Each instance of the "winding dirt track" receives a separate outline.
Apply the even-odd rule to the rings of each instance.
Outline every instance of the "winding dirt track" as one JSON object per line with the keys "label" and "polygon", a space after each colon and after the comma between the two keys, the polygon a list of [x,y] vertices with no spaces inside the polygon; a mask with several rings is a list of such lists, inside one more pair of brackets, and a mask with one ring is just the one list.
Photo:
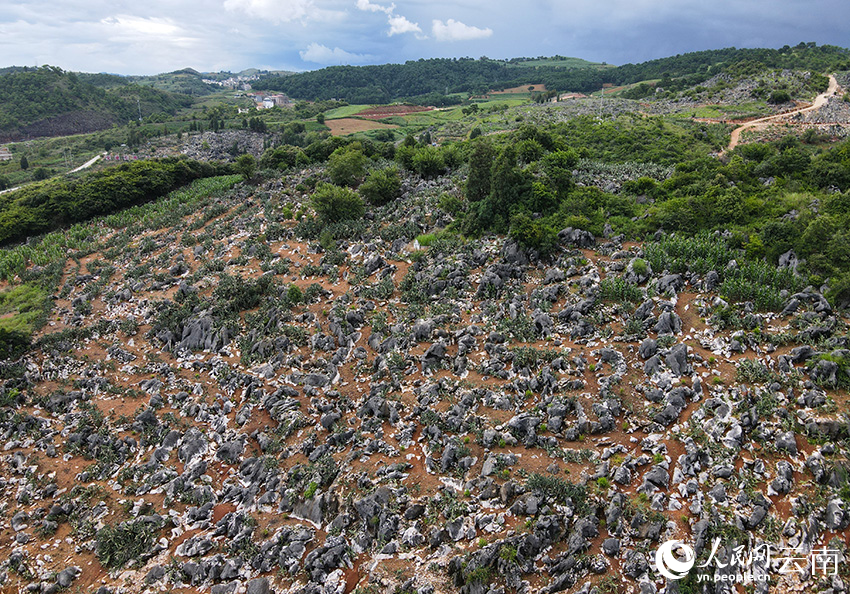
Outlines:
{"label": "winding dirt track", "polygon": [[722,155],[732,150],[738,145],[741,133],[746,129],[760,127],[771,121],[787,117],[794,114],[817,110],[827,104],[829,98],[837,95],[838,83],[834,76],[830,75],[828,88],[825,92],[818,95],[810,106],[786,112],[749,121],[732,131],[729,146],[720,154]]}

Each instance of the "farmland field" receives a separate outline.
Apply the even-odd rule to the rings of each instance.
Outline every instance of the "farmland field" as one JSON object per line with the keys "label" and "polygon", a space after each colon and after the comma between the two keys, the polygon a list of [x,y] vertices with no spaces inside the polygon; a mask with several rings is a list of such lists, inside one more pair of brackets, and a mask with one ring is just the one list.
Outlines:
{"label": "farmland field", "polygon": [[398,126],[363,119],[351,118],[339,118],[341,119],[326,120],[325,125],[330,128],[332,136],[343,136],[359,132],[363,132],[371,130],[386,129],[396,129]]}
{"label": "farmland field", "polygon": [[371,119],[382,119],[387,117],[400,116],[405,116],[409,114],[431,111],[435,108],[413,105],[405,105],[399,104],[397,105],[388,105],[369,108],[356,113],[358,116]]}

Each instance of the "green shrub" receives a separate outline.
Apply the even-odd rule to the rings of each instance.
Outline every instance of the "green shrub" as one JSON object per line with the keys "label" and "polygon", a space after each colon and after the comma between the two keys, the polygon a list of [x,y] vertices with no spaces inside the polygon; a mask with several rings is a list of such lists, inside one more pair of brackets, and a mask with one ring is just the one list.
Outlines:
{"label": "green shrub", "polygon": [[386,169],[376,170],[370,173],[359,189],[360,195],[370,203],[377,206],[383,205],[395,199],[400,195],[401,185],[401,179],[398,169],[394,167],[391,167]]}
{"label": "green shrub", "polygon": [[774,90],[770,95],[767,101],[772,104],[777,104],[790,102],[791,100],[790,94],[786,91],[778,90]]}
{"label": "green shrub", "polygon": [[442,155],[439,149],[431,146],[424,146],[416,150],[412,157],[411,163],[412,169],[422,176],[428,178],[433,178],[445,172],[446,166]]}
{"label": "green shrub", "polygon": [[303,293],[299,286],[295,284],[291,284],[287,291],[287,299],[290,304],[296,304],[300,303],[304,301]]}
{"label": "green shrub", "polygon": [[317,482],[311,481],[305,490],[304,495],[304,499],[312,499],[315,494],[319,486]]}
{"label": "green shrub", "polygon": [[4,328],[0,328],[0,360],[15,359],[25,352],[30,347],[30,333],[12,330],[8,330]]}
{"label": "green shrub", "polygon": [[193,180],[220,174],[227,171],[220,165],[171,158],[159,160],[137,161],[89,174],[77,180],[55,179],[33,184],[0,197],[0,243],[6,243],[49,231],[53,229],[156,199]]}
{"label": "green shrub", "polygon": [[509,349],[513,356],[513,368],[517,369],[525,367],[534,368],[544,363],[548,364],[557,358],[563,356],[564,352],[553,349],[540,349],[533,347],[513,347]]}
{"label": "green shrub", "polygon": [[580,515],[582,515],[587,512],[588,508],[586,488],[580,485],[576,485],[564,479],[554,476],[548,476],[537,473],[533,473],[528,477],[526,485],[529,490],[540,492],[545,496],[561,504],[565,504],[571,501]]}
{"label": "green shrub", "polygon": [[236,172],[242,175],[243,179],[247,181],[253,178],[257,169],[257,160],[250,154],[243,154],[238,157],[235,162],[235,168]]}
{"label": "green shrub", "polygon": [[299,161],[299,157],[303,160],[308,159],[301,149],[293,146],[285,146],[269,149],[264,152],[260,159],[259,164],[262,169],[278,169],[283,170],[296,165]]}
{"label": "green shrub", "polygon": [[632,262],[632,269],[634,273],[640,277],[645,277],[648,273],[648,266],[646,260],[639,258],[635,258]]}
{"label": "green shrub", "polygon": [[448,194],[443,194],[438,201],[438,207],[451,215],[456,216],[462,212],[464,205],[463,201],[458,197]]}
{"label": "green shrub", "polygon": [[519,213],[513,217],[509,233],[510,237],[519,243],[521,246],[537,250],[542,255],[547,255],[554,251],[558,244],[557,233],[541,219],[533,219],[528,215],[524,213]]}
{"label": "green shrub", "polygon": [[623,303],[624,302],[639,303],[643,298],[643,293],[640,288],[627,282],[621,277],[609,277],[600,281],[600,296],[603,300]]}
{"label": "green shrub", "polygon": [[353,186],[360,182],[365,173],[367,158],[359,148],[359,143],[335,149],[328,159],[327,170],[333,184],[340,186]]}
{"label": "green shrub", "polygon": [[107,525],[96,533],[96,554],[101,564],[107,568],[119,568],[131,561],[142,561],[146,553],[150,555],[160,530],[160,524],[139,519],[131,522],[125,522],[113,527]]}
{"label": "green shrub", "polygon": [[335,185],[323,183],[318,186],[311,200],[314,209],[324,224],[337,223],[361,218],[365,212],[365,207],[361,198],[352,190]]}

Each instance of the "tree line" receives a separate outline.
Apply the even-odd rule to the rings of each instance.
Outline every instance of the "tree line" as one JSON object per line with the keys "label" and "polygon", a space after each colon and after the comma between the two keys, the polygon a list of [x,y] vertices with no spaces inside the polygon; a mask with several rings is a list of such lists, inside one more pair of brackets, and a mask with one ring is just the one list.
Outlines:
{"label": "tree line", "polygon": [[730,48],[695,52],[611,68],[584,67],[574,68],[555,65],[542,65],[531,68],[519,68],[508,62],[486,58],[424,59],[397,64],[362,66],[336,66],[292,75],[266,77],[255,83],[254,88],[281,91],[297,99],[342,99],[352,103],[387,103],[402,99],[416,102],[420,96],[437,103],[451,99],[441,99],[457,93],[483,94],[490,90],[497,90],[527,84],[545,83],[549,89],[584,92],[598,90],[604,84],[624,85],[651,79],[687,77],[694,77],[695,84],[731,65],[744,61],[756,61],[770,68],[806,69],[821,73],[850,69],[850,50],[836,46],[801,43],[796,46],[777,49],[746,49]]}

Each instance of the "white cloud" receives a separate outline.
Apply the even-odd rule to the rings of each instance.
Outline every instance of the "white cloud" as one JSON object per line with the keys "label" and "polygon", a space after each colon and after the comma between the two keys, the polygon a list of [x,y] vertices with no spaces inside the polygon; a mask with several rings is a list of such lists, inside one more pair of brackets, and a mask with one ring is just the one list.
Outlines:
{"label": "white cloud", "polygon": [[392,2],[389,6],[385,6],[378,4],[371,3],[369,0],[357,0],[356,6],[360,10],[364,11],[379,12],[383,12],[388,15],[392,15],[396,5]]}
{"label": "white cloud", "polygon": [[390,27],[389,31],[387,33],[389,37],[397,34],[412,33],[421,33],[422,31],[419,25],[410,21],[406,17],[399,15],[389,16],[388,23]]}
{"label": "white cloud", "polygon": [[361,63],[369,60],[370,56],[366,55],[350,53],[338,47],[331,49],[324,45],[313,42],[309,44],[306,50],[299,51],[299,54],[304,61],[327,65]]}
{"label": "white cloud", "polygon": [[413,22],[401,15],[394,14],[395,8],[394,2],[387,6],[370,2],[370,0],[357,0],[356,5],[359,10],[373,12],[382,12],[386,14],[388,18],[388,25],[387,36],[391,37],[395,35],[399,35],[407,33],[414,33],[420,39],[428,38],[422,35],[422,30],[418,23]]}
{"label": "white cloud", "polygon": [[477,27],[467,25],[453,19],[449,19],[444,23],[440,20],[433,20],[432,27],[432,32],[435,38],[439,41],[463,41],[487,38],[491,36],[493,32],[491,29],[487,28],[482,29]]}
{"label": "white cloud", "polygon": [[249,16],[278,23],[305,19],[318,13],[314,8],[312,0],[224,0],[224,9],[233,12],[243,12]]}

